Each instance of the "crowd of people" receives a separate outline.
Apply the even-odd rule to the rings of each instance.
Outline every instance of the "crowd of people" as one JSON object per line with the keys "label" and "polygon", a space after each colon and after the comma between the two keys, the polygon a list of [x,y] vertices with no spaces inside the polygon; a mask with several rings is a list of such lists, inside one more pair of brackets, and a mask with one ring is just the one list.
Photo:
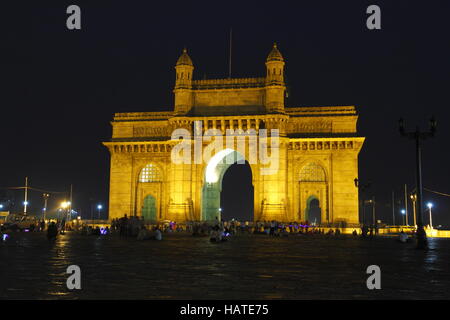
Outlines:
{"label": "crowd of people", "polygon": [[[178,224],[174,221],[154,222],[145,221],[142,217],[132,216],[128,217],[126,213],[123,217],[111,220],[110,226],[92,226],[71,222],[67,224],[64,220],[50,221],[47,223],[43,220],[39,220],[34,224],[30,225],[29,231],[35,231],[42,232],[47,230],[47,237],[51,240],[56,239],[57,235],[66,231],[77,231],[85,235],[107,235],[111,233],[117,234],[121,237],[132,237],[138,240],[146,240],[151,239],[162,240],[163,233],[178,232],[185,232],[197,237],[209,237],[211,242],[222,242],[227,240],[229,236],[248,234],[264,235],[276,237],[285,237],[297,235],[315,235],[340,236],[342,231],[340,227],[322,226],[312,225],[308,221],[302,222],[298,222],[262,221],[252,222],[233,219],[226,221],[220,221],[216,218],[214,222],[198,221],[188,221],[183,224]],[[371,239],[379,234],[379,225],[364,225],[359,228],[354,228],[352,234],[355,237],[359,236],[364,239],[367,238]],[[409,241],[410,237],[402,230],[398,235],[398,241],[404,243]],[[360,228],[360,232],[356,231]]]}

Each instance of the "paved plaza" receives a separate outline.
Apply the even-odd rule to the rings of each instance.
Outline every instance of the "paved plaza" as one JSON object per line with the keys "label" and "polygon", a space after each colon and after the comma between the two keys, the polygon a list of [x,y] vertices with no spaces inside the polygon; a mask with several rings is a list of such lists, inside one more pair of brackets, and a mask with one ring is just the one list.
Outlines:
{"label": "paved plaza", "polygon": [[[285,238],[276,238],[263,235],[239,235],[222,244],[210,243],[208,238],[197,238],[185,233],[164,234],[163,241],[138,241],[133,238],[121,238],[117,235],[101,236],[85,236],[70,232],[60,236],[55,243],[50,243],[43,233],[13,233],[5,243],[0,243],[0,299],[7,299],[449,299],[450,271],[450,239],[429,239],[429,251],[415,250],[414,243],[402,244],[391,238],[362,239],[344,235],[340,238],[318,235],[295,235]],[[66,270],[69,265],[78,265],[81,269],[82,290],[68,290],[66,286]],[[368,290],[366,268],[370,265],[378,265],[381,269],[381,290]]]}

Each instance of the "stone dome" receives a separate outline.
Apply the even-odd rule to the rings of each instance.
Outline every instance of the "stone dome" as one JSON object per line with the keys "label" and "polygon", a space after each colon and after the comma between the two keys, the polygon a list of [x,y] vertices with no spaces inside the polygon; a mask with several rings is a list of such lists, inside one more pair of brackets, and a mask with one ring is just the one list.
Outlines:
{"label": "stone dome", "polygon": [[277,47],[277,45],[275,42],[271,51],[268,56],[266,61],[284,61],[283,57]]}
{"label": "stone dome", "polygon": [[193,66],[193,63],[191,59],[187,53],[186,47],[185,49],[184,47],[183,52],[179,58],[176,64],[177,66],[180,65],[186,65]]}

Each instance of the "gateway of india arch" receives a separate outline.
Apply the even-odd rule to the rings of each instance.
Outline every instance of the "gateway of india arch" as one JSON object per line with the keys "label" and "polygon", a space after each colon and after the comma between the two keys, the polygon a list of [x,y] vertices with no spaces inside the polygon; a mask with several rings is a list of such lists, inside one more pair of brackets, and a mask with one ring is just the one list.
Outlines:
{"label": "gateway of india arch", "polygon": [[[250,164],[254,194],[254,221],[312,221],[314,208],[314,222],[323,223],[359,224],[358,190],[354,181],[358,176],[358,155],[365,139],[357,134],[357,112],[354,106],[300,107],[285,107],[286,90],[284,75],[285,62],[275,43],[265,62],[266,68],[265,77],[195,80],[193,63],[185,48],[175,65],[174,111],[151,112],[115,113],[112,123],[112,140],[103,143],[109,150],[111,156],[110,169],[109,219],[135,215],[151,222],[169,220],[178,222],[193,221],[211,221],[220,218],[220,194],[223,175],[231,164],[229,158]],[[195,145],[194,136],[199,127],[201,136],[211,129],[225,133],[227,129],[234,129],[237,136],[232,145],[206,159],[189,163],[174,161],[172,153],[182,139],[172,137],[174,130],[178,129],[191,134],[190,145]],[[248,162],[249,138],[238,134],[252,129],[259,135],[263,131],[267,131],[267,137],[258,136],[258,151],[264,145],[268,155],[277,153],[276,164],[277,170],[263,170],[270,165],[259,161]],[[199,142],[204,151],[215,137],[208,136]],[[272,144],[274,129],[278,129],[278,145]],[[238,141],[243,141],[246,147],[244,152],[236,147]],[[192,158],[195,151],[192,147]]]}

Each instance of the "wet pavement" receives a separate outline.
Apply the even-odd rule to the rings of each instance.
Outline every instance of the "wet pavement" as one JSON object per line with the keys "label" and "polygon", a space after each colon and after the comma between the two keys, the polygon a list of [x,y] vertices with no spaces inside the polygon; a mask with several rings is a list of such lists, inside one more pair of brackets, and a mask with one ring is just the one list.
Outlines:
{"label": "wet pavement", "polygon": [[[164,234],[163,241],[140,241],[115,235],[105,236],[85,236],[70,232],[60,236],[55,243],[50,243],[43,233],[13,233],[6,243],[0,243],[0,299],[450,299],[450,239],[429,239],[429,251],[416,250],[414,243],[402,244],[391,238],[362,239],[343,236],[339,239],[322,236],[291,236],[287,238],[275,238],[262,235],[241,235],[221,244],[210,243],[208,238],[197,238],[185,233]],[[69,265],[78,265],[81,269],[81,290],[69,290],[66,286],[66,270]],[[368,290],[366,284],[367,277],[366,270],[369,265],[378,265],[381,269],[381,290]]]}

